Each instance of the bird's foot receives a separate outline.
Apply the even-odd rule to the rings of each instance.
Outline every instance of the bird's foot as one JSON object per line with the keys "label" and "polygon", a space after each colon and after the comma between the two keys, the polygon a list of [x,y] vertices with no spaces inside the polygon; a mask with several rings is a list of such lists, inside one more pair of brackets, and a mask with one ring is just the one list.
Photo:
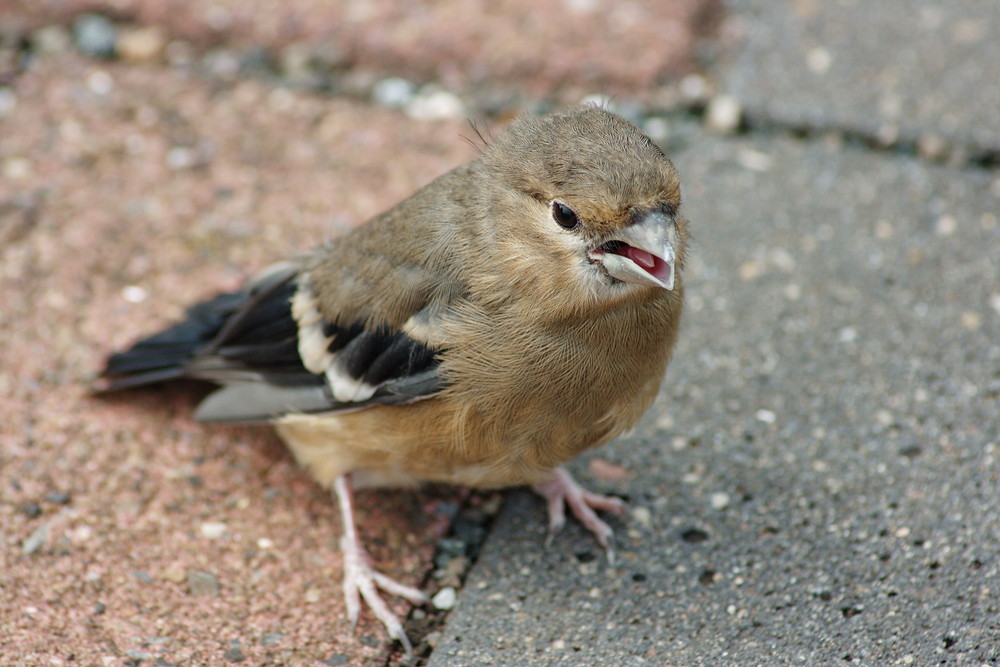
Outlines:
{"label": "bird's foot", "polygon": [[554,470],[552,479],[532,486],[532,489],[546,500],[549,518],[548,543],[566,522],[565,507],[567,506],[580,523],[590,531],[608,554],[609,560],[613,560],[613,551],[611,547],[612,529],[596,515],[595,510],[607,511],[620,515],[626,513],[627,505],[618,498],[592,493],[582,488],[565,469],[560,467]]}
{"label": "bird's foot", "polygon": [[403,628],[401,621],[390,609],[379,593],[379,589],[389,594],[405,598],[414,604],[422,604],[428,602],[428,598],[418,589],[398,582],[372,568],[367,552],[361,546],[344,535],[341,540],[341,547],[344,557],[344,569],[343,588],[347,609],[347,614],[352,626],[356,625],[360,612],[362,599],[379,621],[384,625],[389,636],[399,641],[408,656],[412,654],[412,646]]}
{"label": "bird's foot", "polygon": [[428,603],[429,599],[418,589],[398,582],[374,569],[369,555],[360,543],[353,514],[353,493],[349,477],[343,474],[334,481],[334,489],[339,502],[344,529],[340,544],[344,559],[343,590],[349,619],[353,628],[356,624],[361,610],[361,600],[365,602],[375,616],[385,627],[389,636],[399,641],[408,656],[412,655],[412,646],[399,619],[390,609],[379,593],[379,589],[389,594],[405,598],[414,604]]}

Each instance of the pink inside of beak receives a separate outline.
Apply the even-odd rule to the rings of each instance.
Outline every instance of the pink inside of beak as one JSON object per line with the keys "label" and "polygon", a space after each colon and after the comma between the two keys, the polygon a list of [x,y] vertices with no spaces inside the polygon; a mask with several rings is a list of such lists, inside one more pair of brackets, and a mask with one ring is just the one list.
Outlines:
{"label": "pink inside of beak", "polygon": [[623,245],[617,253],[626,257],[645,270],[658,280],[666,284],[669,279],[671,266],[661,258],[646,251],[630,245]]}

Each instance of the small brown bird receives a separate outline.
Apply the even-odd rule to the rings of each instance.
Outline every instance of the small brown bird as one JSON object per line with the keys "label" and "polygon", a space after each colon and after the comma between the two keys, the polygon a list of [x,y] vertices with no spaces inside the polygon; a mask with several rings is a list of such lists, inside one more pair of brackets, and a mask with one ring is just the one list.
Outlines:
{"label": "small brown bird", "polygon": [[313,478],[336,493],[343,520],[344,588],[350,619],[357,621],[362,597],[393,638],[411,650],[401,624],[383,601],[377,589],[420,603],[426,596],[375,571],[358,538],[352,507],[352,485],[399,485],[431,480],[487,488],[529,483],[546,500],[552,533],[564,523],[565,505],[607,548],[611,530],[594,511],[624,512],[622,501],[583,491],[560,465],[632,427],[655,397],[675,343],[684,298],[681,277],[688,235],[684,218],[679,217],[680,189],[677,171],[660,149],[635,126],[604,109],[583,105],[563,113],[517,119],[471,162],[442,176],[387,212],[316,250],[267,269],[238,293],[224,294],[190,309],[187,320],[108,359],[102,390],[114,390],[179,378],[194,378],[222,385],[197,408],[197,419],[209,422],[270,422]]}

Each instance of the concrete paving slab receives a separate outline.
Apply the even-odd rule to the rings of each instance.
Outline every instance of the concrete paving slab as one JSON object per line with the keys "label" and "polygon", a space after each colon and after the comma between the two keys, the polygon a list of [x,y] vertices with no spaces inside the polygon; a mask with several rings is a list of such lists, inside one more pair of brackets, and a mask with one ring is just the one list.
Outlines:
{"label": "concrete paving slab", "polygon": [[[616,523],[619,547],[615,564],[610,566],[589,536],[574,523],[546,550],[542,502],[526,493],[513,494],[500,515],[431,659],[430,665],[513,665],[1000,664],[1000,276],[1000,178],[993,172],[932,167],[918,161],[814,142],[741,138],[705,140],[677,158],[696,246],[688,276],[689,308],[679,347],[659,399],[635,435],[615,442],[574,467],[591,486],[628,497],[632,517]],[[599,481],[607,478],[605,461],[629,471],[627,480]]]}
{"label": "concrete paving slab", "polygon": [[1000,149],[1000,84],[994,63],[1000,62],[1000,4],[970,0],[942,3],[931,0],[877,2],[794,0],[780,2],[733,0],[729,6],[742,17],[747,42],[725,80],[725,88],[740,99],[751,119],[805,128],[840,128],[876,139],[882,143],[907,142],[935,158],[947,152],[949,144],[971,158],[997,154]]}

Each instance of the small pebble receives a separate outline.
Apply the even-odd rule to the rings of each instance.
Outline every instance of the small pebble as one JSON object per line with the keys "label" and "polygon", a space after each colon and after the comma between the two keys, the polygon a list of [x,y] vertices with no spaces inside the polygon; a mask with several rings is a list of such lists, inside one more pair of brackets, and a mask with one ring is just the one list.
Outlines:
{"label": "small pebble", "polygon": [[130,303],[136,304],[145,301],[148,295],[145,289],[139,286],[134,285],[130,285],[123,288],[121,293],[124,300]]}
{"label": "small pebble", "polygon": [[689,100],[696,101],[704,100],[709,93],[709,88],[708,83],[704,76],[697,74],[691,74],[686,76],[680,81],[679,88],[682,95]]}
{"label": "small pebble", "polygon": [[37,503],[29,502],[22,505],[22,511],[25,516],[32,519],[36,518],[42,514],[41,507]]}
{"label": "small pebble", "polygon": [[725,492],[716,492],[711,494],[710,499],[710,504],[713,509],[720,510],[725,509],[730,503],[731,499],[729,494]]}
{"label": "small pebble", "polygon": [[283,75],[294,77],[301,76],[309,74],[310,65],[312,58],[313,45],[307,41],[296,41],[290,43],[282,49],[279,58],[279,64]]}
{"label": "small pebble", "polygon": [[463,577],[470,567],[470,559],[463,556],[450,559],[444,569],[444,576]]}
{"label": "small pebble", "polygon": [[935,228],[934,230],[936,235],[944,237],[953,235],[957,229],[957,221],[953,216],[945,214],[939,217],[935,224]]}
{"label": "small pebble", "polygon": [[86,80],[86,86],[92,93],[100,97],[104,97],[110,94],[114,88],[114,80],[108,73],[102,70],[95,70],[87,75]]}
{"label": "small pebble", "polygon": [[7,178],[11,180],[22,180],[31,176],[33,171],[31,163],[26,159],[18,157],[12,157],[3,162],[1,173]]}
{"label": "small pebble", "polygon": [[187,575],[185,571],[178,567],[171,567],[164,571],[161,575],[162,578],[173,583],[182,583],[187,579]]}
{"label": "small pebble", "polygon": [[220,590],[219,582],[215,575],[208,572],[197,570],[189,570],[187,573],[187,580],[189,591],[192,595],[214,597],[218,597]]}
{"label": "small pebble", "polygon": [[826,74],[829,70],[833,62],[833,56],[828,50],[821,47],[816,47],[807,52],[806,57],[807,67],[814,73],[820,75]]}
{"label": "small pebble", "polygon": [[279,643],[283,640],[283,634],[279,632],[267,632],[262,635],[262,639],[261,641],[262,645],[267,646],[275,645]]}
{"label": "small pebble", "polygon": [[239,647],[232,647],[225,651],[223,656],[226,661],[233,662],[241,662],[246,660],[246,656]]}
{"label": "small pebble", "polygon": [[151,26],[123,30],[118,39],[116,47],[119,57],[126,62],[144,64],[157,62],[162,59],[166,45],[166,38],[164,32],[159,27]]}
{"label": "small pebble", "polygon": [[455,606],[457,599],[457,594],[455,588],[451,587],[447,587],[442,589],[432,597],[432,603],[436,609],[443,610],[450,610]]}
{"label": "small pebble", "polygon": [[77,48],[86,55],[99,58],[110,58],[116,53],[117,29],[111,20],[101,15],[89,13],[80,16],[73,24],[73,33]]}
{"label": "small pebble", "polygon": [[640,506],[632,509],[631,516],[642,528],[649,528],[651,525],[651,513],[649,509],[645,507]]}
{"label": "small pebble", "polygon": [[737,162],[744,168],[751,171],[762,173],[770,171],[774,164],[774,158],[767,154],[761,151],[750,149],[742,149],[737,152],[736,157]]}
{"label": "small pebble", "polygon": [[416,86],[411,82],[405,79],[397,77],[391,77],[378,81],[372,88],[372,98],[375,103],[385,107],[401,109],[411,102],[416,91]]}
{"label": "small pebble", "polygon": [[70,502],[71,498],[70,494],[60,491],[50,491],[45,494],[45,500],[52,503],[59,504],[67,504]]}
{"label": "small pebble", "polygon": [[182,170],[192,168],[197,162],[197,155],[195,149],[185,146],[175,146],[168,150],[166,157],[167,166],[174,170]]}
{"label": "small pebble", "polygon": [[839,343],[850,343],[856,341],[858,334],[857,330],[853,327],[845,327],[839,331],[838,336]]}
{"label": "small pebble", "polygon": [[460,118],[466,115],[466,111],[464,105],[456,95],[448,91],[442,90],[433,90],[429,92],[422,92],[411,100],[405,108],[407,115],[416,120],[435,120]]}
{"label": "small pebble", "polygon": [[775,423],[776,419],[776,415],[772,410],[760,409],[755,414],[755,418],[762,423],[771,424]]}
{"label": "small pebble", "polygon": [[26,538],[22,544],[22,550],[24,554],[29,555],[35,553],[44,546],[48,539],[49,529],[48,524],[42,524],[35,529],[28,538]]}
{"label": "small pebble", "polygon": [[711,100],[706,110],[705,122],[708,129],[719,133],[728,134],[734,133],[740,126],[742,119],[742,106],[735,97],[728,95],[718,95]]}
{"label": "small pebble", "polygon": [[227,526],[225,523],[217,522],[203,522],[200,527],[200,531],[203,536],[208,539],[217,539],[223,535],[224,535],[227,530]]}

